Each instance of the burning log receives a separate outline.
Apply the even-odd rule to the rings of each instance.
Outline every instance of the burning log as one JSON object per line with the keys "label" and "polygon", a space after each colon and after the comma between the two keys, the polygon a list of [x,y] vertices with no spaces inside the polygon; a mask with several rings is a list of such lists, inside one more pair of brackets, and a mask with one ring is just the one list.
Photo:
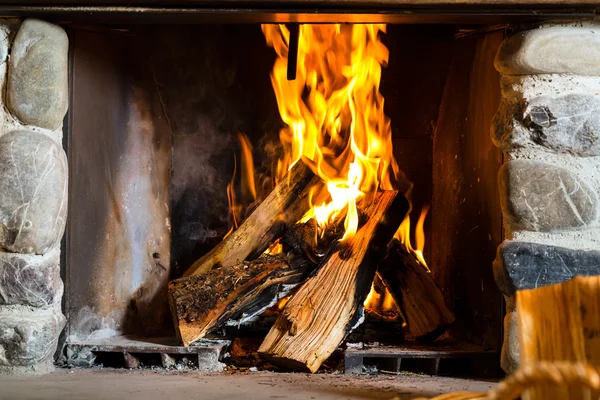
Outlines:
{"label": "burning log", "polygon": [[284,178],[238,228],[209,252],[197,261],[185,272],[184,277],[188,277],[202,274],[216,267],[231,267],[245,260],[251,260],[261,255],[281,234],[286,223],[293,223],[300,219],[309,208],[308,195],[308,189],[320,181],[303,162],[298,162],[291,169]]}
{"label": "burning log", "polygon": [[284,255],[274,256],[264,255],[255,260],[243,262],[232,266],[219,268],[203,274],[175,280],[169,283],[169,301],[176,329],[181,342],[186,346],[202,338],[210,331],[228,324],[238,324],[251,319],[284,297],[288,296],[295,287],[304,280],[315,265],[298,258],[288,260]]}
{"label": "burning log", "polygon": [[409,333],[416,339],[422,341],[432,341],[441,335],[455,319],[454,315],[447,307],[442,293],[431,275],[414,254],[411,253],[395,239],[391,243],[387,257],[378,267],[378,274],[400,308],[408,327]]}
{"label": "burning log", "polygon": [[385,255],[387,245],[409,208],[408,202],[404,196],[396,196],[396,190],[376,193],[373,201],[367,203],[369,219],[351,238],[337,244],[323,260],[314,275],[309,278],[286,305],[282,313],[260,347],[259,353],[273,363],[300,370],[316,371],[361,319],[363,304],[368,293],[378,264]]}

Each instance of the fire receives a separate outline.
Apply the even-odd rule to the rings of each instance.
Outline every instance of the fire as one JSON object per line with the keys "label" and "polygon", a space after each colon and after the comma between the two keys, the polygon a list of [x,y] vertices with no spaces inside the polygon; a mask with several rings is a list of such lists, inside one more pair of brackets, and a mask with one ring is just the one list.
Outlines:
{"label": "fire", "polygon": [[366,193],[382,189],[391,189],[399,170],[393,155],[390,120],[384,113],[384,98],[379,92],[382,68],[387,64],[389,52],[379,39],[380,33],[385,33],[386,26],[381,24],[331,25],[305,25],[300,26],[297,63],[297,78],[292,81],[287,80],[289,30],[283,25],[263,25],[262,29],[268,44],[275,49],[278,56],[273,67],[271,78],[281,117],[287,126],[279,132],[284,154],[278,161],[277,175],[279,179],[303,156],[312,161],[314,171],[325,181],[323,187],[315,188],[311,201],[312,208],[302,220],[315,218],[321,230],[328,224],[343,217],[345,229],[343,240],[352,237],[358,228],[357,205]]}
{"label": "fire", "polygon": [[429,205],[422,206],[423,207],[415,228],[415,247],[412,246],[410,236],[410,216],[407,215],[395,234],[394,236],[409,252],[413,253],[423,266],[429,271],[427,264],[424,258],[423,253],[425,242],[424,223],[429,210]]}
{"label": "fire", "polygon": [[[423,255],[423,251],[425,246],[425,238],[424,225],[429,209],[429,205],[425,205],[422,210],[414,229],[415,241],[415,247],[412,246],[410,238],[411,225],[409,215],[407,215],[398,229],[394,236],[408,251],[414,254],[423,266],[429,271],[429,269]],[[364,303],[364,308],[387,311],[396,309],[396,305],[391,294],[385,287],[378,294],[374,283]]]}
{"label": "fire", "polygon": [[375,283],[373,283],[370,291],[368,295],[363,304],[366,309],[374,310],[387,311],[396,311],[397,307],[395,302],[390,292],[384,286],[380,287],[379,292],[375,287]]}

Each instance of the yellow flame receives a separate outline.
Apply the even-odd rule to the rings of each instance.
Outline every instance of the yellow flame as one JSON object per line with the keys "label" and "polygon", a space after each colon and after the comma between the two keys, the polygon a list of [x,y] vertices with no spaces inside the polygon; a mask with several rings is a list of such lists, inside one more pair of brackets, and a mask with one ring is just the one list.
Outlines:
{"label": "yellow flame", "polygon": [[[382,283],[380,286],[380,293],[377,292],[374,281],[372,285],[369,293],[363,304],[366,309],[382,311],[396,311],[397,307],[393,297],[386,287]],[[379,279],[377,276],[375,279]]]}
{"label": "yellow flame", "polygon": [[410,216],[407,214],[394,236],[408,251],[414,254],[422,265],[429,271],[427,264],[424,258],[423,253],[425,242],[424,224],[429,210],[430,205],[424,205],[423,207],[415,228],[415,247],[412,246],[410,236],[411,227]]}
{"label": "yellow flame", "polygon": [[268,249],[264,251],[264,254],[270,255],[274,255],[281,254],[283,251],[283,245],[281,244],[279,239],[276,240],[276,241],[272,243]]}
{"label": "yellow flame", "polygon": [[[381,24],[333,25],[322,24],[314,25],[300,25],[296,79],[292,81],[287,80],[289,30],[283,25],[263,25],[262,29],[268,45],[274,48],[278,56],[273,67],[271,78],[281,117],[287,126],[279,134],[284,153],[277,163],[277,175],[279,179],[303,156],[313,161],[316,172],[326,183],[322,189],[313,193],[312,208],[303,219],[315,218],[320,229],[345,214],[345,232],[343,240],[353,236],[358,227],[357,204],[365,193],[382,189],[393,189],[390,171],[396,176],[399,172],[392,150],[390,119],[384,114],[384,98],[379,92],[382,66],[387,65],[388,49],[379,41],[379,33],[385,33],[386,26]],[[317,203],[313,201],[317,197],[322,200]]]}

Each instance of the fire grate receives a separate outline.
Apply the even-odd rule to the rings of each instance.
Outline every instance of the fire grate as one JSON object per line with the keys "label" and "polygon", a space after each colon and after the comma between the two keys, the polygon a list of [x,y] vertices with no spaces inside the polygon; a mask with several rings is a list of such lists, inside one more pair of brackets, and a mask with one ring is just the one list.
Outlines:
{"label": "fire grate", "polygon": [[349,343],[344,356],[344,374],[351,374],[390,373],[395,375],[404,372],[422,373],[432,375],[451,375],[455,376],[463,374],[472,376],[489,377],[498,377],[497,359],[498,355],[496,351],[488,350],[476,345],[447,340],[442,340],[432,345],[423,345],[416,342],[408,342],[404,344],[395,346],[372,346]]}
{"label": "fire grate", "polygon": [[86,368],[101,367],[124,368],[134,369],[139,368],[192,369],[207,372],[220,372],[226,366],[220,362],[230,342],[223,340],[206,340],[197,345],[185,347],[177,345],[175,337],[159,337],[153,338],[134,336],[118,336],[94,341],[72,341],[66,345],[66,362],[68,367],[81,367]]}

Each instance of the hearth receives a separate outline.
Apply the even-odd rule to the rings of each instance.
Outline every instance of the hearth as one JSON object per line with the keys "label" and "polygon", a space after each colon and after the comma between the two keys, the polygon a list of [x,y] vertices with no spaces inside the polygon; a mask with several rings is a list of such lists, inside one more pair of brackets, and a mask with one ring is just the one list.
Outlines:
{"label": "hearth", "polygon": [[[595,274],[594,250],[597,246],[596,120],[592,117],[597,97],[596,69],[576,63],[579,56],[543,39],[566,35],[577,44],[588,44],[597,28],[592,22],[563,22],[533,31],[541,22],[531,14],[582,18],[587,8],[439,9],[416,8],[409,10],[332,9],[320,16],[312,10],[213,10],[198,8],[122,8],[65,6],[60,8],[30,6],[5,8],[5,16],[24,15],[54,20],[55,24],[32,18],[2,22],[6,54],[6,126],[0,158],[13,167],[4,171],[14,193],[24,181],[18,173],[33,168],[45,188],[43,201],[34,193],[35,216],[6,223],[2,268],[10,278],[0,282],[0,323],[23,335],[0,335],[0,367],[40,371],[48,366],[55,346],[59,364],[67,367],[188,368],[214,372],[229,368],[396,373],[405,370],[437,374],[497,375],[503,339],[502,368],[510,371],[516,364],[514,291],[559,282],[579,274]],[[60,148],[61,140],[68,156],[68,207],[66,201],[67,163]],[[43,233],[35,228],[50,217],[54,223]],[[12,207],[10,195],[1,206],[18,210],[26,199]],[[61,253],[58,242],[68,217]],[[28,92],[36,83],[48,90]],[[69,113],[60,128],[68,98]]]}

